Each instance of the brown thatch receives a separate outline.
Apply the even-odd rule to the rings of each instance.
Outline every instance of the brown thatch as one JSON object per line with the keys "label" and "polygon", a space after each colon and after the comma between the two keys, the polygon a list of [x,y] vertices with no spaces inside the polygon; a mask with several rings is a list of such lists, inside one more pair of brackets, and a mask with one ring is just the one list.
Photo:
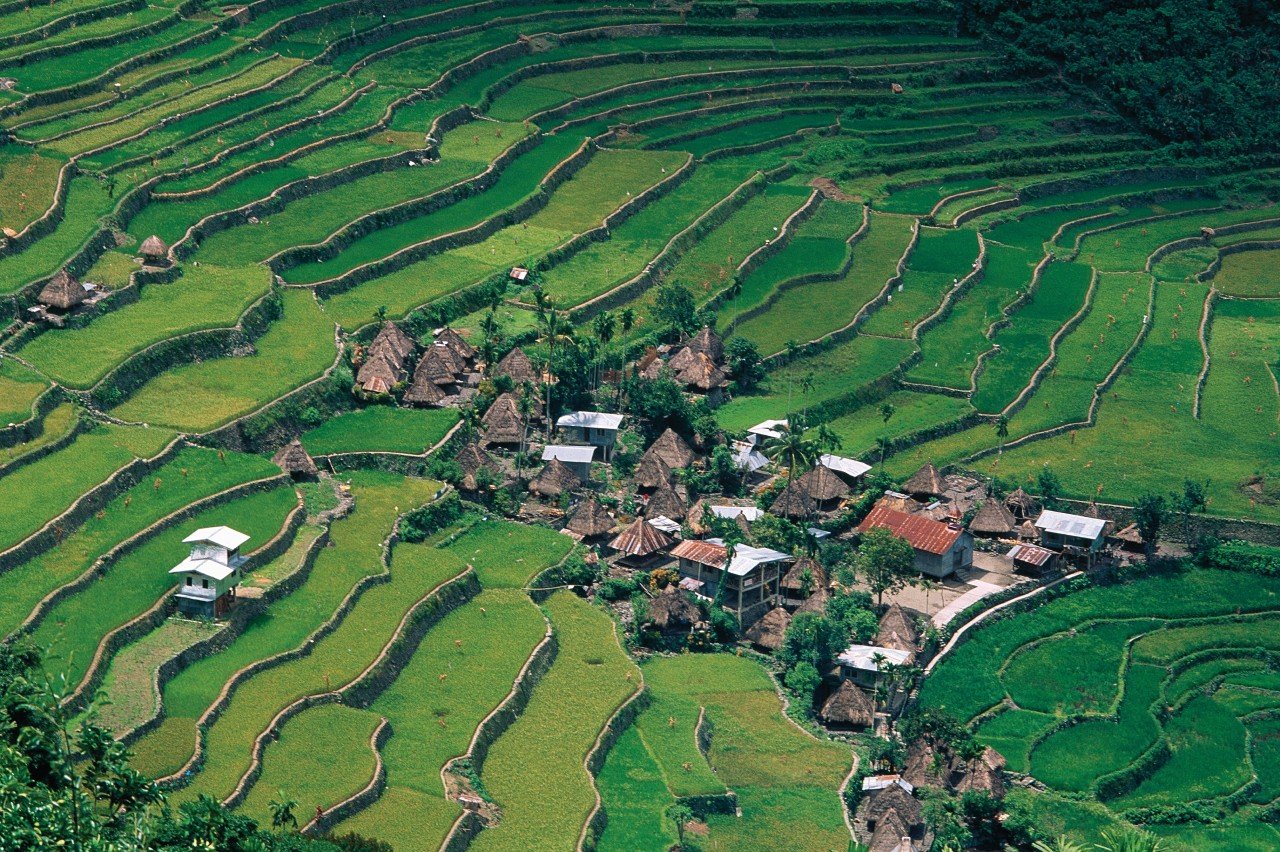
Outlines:
{"label": "brown thatch", "polygon": [[502,358],[493,372],[495,376],[508,376],[517,384],[525,382],[538,382],[538,377],[531,360],[523,350],[517,347],[513,349]]}
{"label": "brown thatch", "polygon": [[393,362],[387,354],[380,353],[366,359],[357,373],[356,380],[358,385],[365,390],[374,391],[375,383],[387,390],[402,379],[402,371],[399,366]]}
{"label": "brown thatch", "polygon": [[472,346],[454,329],[447,327],[435,336],[435,342],[446,346],[463,360],[474,358],[477,350]]}
{"label": "brown thatch", "polygon": [[642,518],[638,518],[610,542],[610,547],[626,555],[643,557],[670,547],[673,542],[671,538]]}
{"label": "brown thatch", "polygon": [[598,500],[594,494],[590,494],[587,498],[579,503],[566,525],[569,530],[587,538],[603,535],[611,531],[615,525],[615,521],[609,514],[606,508]]}
{"label": "brown thatch", "polygon": [[490,444],[518,444],[523,441],[524,427],[515,395],[509,393],[498,396],[486,412],[481,422],[484,435],[484,442]]}
{"label": "brown thatch", "polygon": [[941,496],[945,491],[945,484],[941,475],[932,462],[928,462],[909,478],[902,488],[906,493],[913,496],[925,496],[934,497]]}
{"label": "brown thatch", "polygon": [[792,518],[805,518],[810,516],[817,510],[813,499],[799,481],[795,480],[788,484],[778,496],[770,507],[770,512],[783,517]]}
{"label": "brown thatch", "polygon": [[642,361],[639,372],[639,376],[650,381],[660,378],[662,372],[666,367],[666,363],[660,358],[655,356],[646,361]]}
{"label": "brown thatch", "polygon": [[431,346],[420,360],[414,374],[414,382],[418,381],[420,376],[427,381],[440,386],[449,386],[457,383],[458,379],[456,366],[445,347]]}
{"label": "brown thatch", "polygon": [[695,454],[686,441],[679,436],[674,430],[668,427],[653,443],[644,455],[657,455],[671,470],[685,468],[691,465],[695,459]]}
{"label": "brown thatch", "polygon": [[816,501],[822,503],[839,499],[845,497],[850,490],[847,484],[835,473],[828,468],[819,465],[801,476],[797,481],[809,494]]}
{"label": "brown thatch", "polygon": [[169,251],[169,246],[161,238],[156,235],[151,235],[142,242],[139,250],[139,254],[148,259],[162,259],[166,257]]}
{"label": "brown thatch", "polygon": [[553,458],[544,467],[529,485],[529,491],[544,497],[553,498],[559,497],[562,493],[580,488],[583,484],[582,480],[566,465],[558,459]]}
{"label": "brown thatch", "polygon": [[417,405],[438,405],[449,395],[441,386],[432,381],[423,370],[415,370],[413,378],[403,397],[404,402]]}
{"label": "brown thatch", "polygon": [[1035,541],[1039,539],[1039,531],[1035,526],[1033,521],[1029,519],[1021,524],[1018,529],[1018,534],[1020,539],[1028,541]]}
{"label": "brown thatch", "polygon": [[728,376],[714,364],[710,358],[701,353],[697,353],[695,363],[679,371],[676,375],[676,381],[683,386],[704,392],[708,392],[728,386]]}
{"label": "brown thatch", "polygon": [[318,468],[301,443],[299,439],[295,438],[274,454],[272,461],[286,473],[296,478],[313,477],[318,474]]}
{"label": "brown thatch", "polygon": [[895,812],[908,827],[919,825],[922,821],[922,806],[920,801],[898,784],[894,783],[874,793],[870,798],[863,812],[864,818],[869,822],[879,822],[890,809]]}
{"label": "brown thatch", "polygon": [[913,653],[917,651],[919,634],[914,622],[899,604],[893,603],[880,619],[878,631],[874,641],[877,646]]}
{"label": "brown thatch", "polygon": [[683,347],[676,352],[672,357],[667,360],[666,365],[669,369],[676,373],[695,366],[699,363],[698,353],[687,347]]}
{"label": "brown thatch", "polygon": [[970,523],[969,528],[972,533],[980,535],[999,536],[1009,535],[1015,530],[1017,523],[1015,517],[1001,501],[992,498],[985,501]]}
{"label": "brown thatch", "polygon": [[1003,798],[1005,791],[1003,773],[1006,762],[1001,754],[987,746],[980,757],[966,763],[959,764],[956,768],[957,777],[953,778],[953,789],[958,794],[973,791],[986,792],[996,799]]}
{"label": "brown thatch", "polygon": [[775,651],[782,647],[784,635],[793,617],[783,607],[775,607],[769,611],[746,630],[744,636],[755,645],[769,651]]}
{"label": "brown thatch", "polygon": [[826,588],[828,583],[828,576],[822,565],[812,558],[805,556],[797,559],[792,565],[780,582],[780,589],[790,593],[792,597],[799,597],[803,590],[802,585],[802,578],[806,570],[810,573],[812,580],[809,595]]}
{"label": "brown thatch", "polygon": [[704,354],[717,364],[722,363],[724,355],[724,345],[722,339],[708,326],[704,326],[685,346],[690,350]]}
{"label": "brown thatch", "polygon": [[796,608],[796,614],[808,612],[819,615],[824,615],[826,610],[826,605],[830,597],[828,590],[824,587],[813,590],[815,591]]}
{"label": "brown thatch", "polygon": [[455,457],[455,461],[462,470],[462,476],[458,484],[463,490],[472,491],[478,490],[477,474],[482,469],[486,469],[496,473],[500,472],[500,468],[494,459],[476,443],[469,443],[462,448]]}
{"label": "brown thatch", "polygon": [[1040,514],[1041,508],[1040,503],[1031,495],[1020,487],[1005,498],[1005,504],[1018,520],[1034,519]]}
{"label": "brown thatch", "polygon": [[645,453],[642,457],[636,468],[634,480],[637,488],[645,490],[652,490],[671,486],[672,480],[672,473],[670,468],[657,454]]}
{"label": "brown thatch", "polygon": [[394,323],[386,320],[368,348],[373,351],[386,346],[397,355],[400,360],[400,364],[414,352],[416,346],[412,338],[405,333]]}
{"label": "brown thatch", "polygon": [[909,830],[904,819],[892,808],[888,808],[877,821],[868,846],[868,852],[901,852],[901,842],[904,837],[910,844]]}
{"label": "brown thatch", "polygon": [[1095,502],[1090,502],[1083,511],[1079,513],[1081,516],[1094,519],[1101,519],[1100,512]]}
{"label": "brown thatch", "polygon": [[686,632],[702,619],[701,609],[674,586],[670,586],[648,603],[647,622],[664,632]]}
{"label": "brown thatch", "polygon": [[43,288],[38,297],[39,302],[49,307],[64,311],[68,310],[82,303],[86,297],[86,292],[80,283],[64,269],[58,271]]}
{"label": "brown thatch", "polygon": [[835,692],[830,695],[821,708],[820,715],[825,723],[844,727],[863,728],[871,727],[874,723],[874,704],[866,693],[849,680],[845,680]]}
{"label": "brown thatch", "polygon": [[650,498],[646,505],[644,515],[646,519],[662,516],[678,522],[683,520],[687,513],[687,508],[684,500],[669,486],[662,486]]}

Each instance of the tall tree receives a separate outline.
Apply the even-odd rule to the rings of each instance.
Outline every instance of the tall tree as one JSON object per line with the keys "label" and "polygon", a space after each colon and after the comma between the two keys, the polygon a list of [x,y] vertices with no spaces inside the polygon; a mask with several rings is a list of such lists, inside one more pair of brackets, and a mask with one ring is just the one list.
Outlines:
{"label": "tall tree", "polygon": [[778,463],[784,464],[788,470],[788,484],[792,481],[798,468],[806,470],[812,467],[817,455],[817,449],[813,442],[805,438],[802,433],[783,426],[778,437],[767,439],[763,451],[766,456]]}
{"label": "tall tree", "polygon": [[1168,512],[1168,505],[1165,496],[1151,492],[1146,492],[1139,499],[1135,507],[1135,522],[1143,541],[1146,559],[1151,560],[1157,549],[1162,526],[1164,525]]}
{"label": "tall tree", "polygon": [[877,606],[883,605],[883,597],[886,592],[895,592],[919,580],[914,565],[914,549],[908,541],[883,528],[873,528],[863,535],[856,559],[856,573],[867,585],[871,593],[876,596]]}
{"label": "tall tree", "polygon": [[574,341],[572,324],[557,311],[549,299],[546,304],[548,309],[542,317],[539,342],[548,345],[547,377],[545,381],[545,413],[548,425],[547,429],[550,434],[555,417],[552,401],[552,389],[555,382],[554,359],[557,345],[567,345]]}

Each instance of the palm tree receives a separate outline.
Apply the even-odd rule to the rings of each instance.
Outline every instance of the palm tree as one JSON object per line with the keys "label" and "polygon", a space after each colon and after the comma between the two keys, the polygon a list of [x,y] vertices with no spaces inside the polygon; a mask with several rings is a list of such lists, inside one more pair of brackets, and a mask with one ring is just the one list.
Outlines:
{"label": "palm tree", "polygon": [[[600,344],[602,352],[599,368],[603,368],[608,357],[608,346],[615,334],[617,322],[612,313],[607,310],[596,316],[593,321],[593,330]],[[601,377],[598,369],[596,381],[597,388],[600,383]]]}
{"label": "palm tree", "polygon": [[995,422],[995,431],[1000,443],[998,452],[1002,455],[1004,442],[1009,433],[1009,419],[1005,414],[1000,414]]}
{"label": "palm tree", "polygon": [[886,456],[891,444],[890,438],[883,436],[876,439],[876,444],[880,458],[880,469],[883,474]]}
{"label": "palm tree", "polygon": [[838,435],[832,431],[827,424],[820,424],[817,428],[815,436],[815,442],[818,448],[827,452],[832,452],[842,448],[842,442]]}
{"label": "palm tree", "polygon": [[817,449],[813,442],[805,438],[801,432],[792,430],[786,427],[781,427],[779,437],[769,439],[765,444],[763,450],[765,455],[776,462],[785,464],[788,469],[788,484],[793,479],[796,469],[811,467],[817,455]]}
{"label": "palm tree", "polygon": [[268,804],[270,810],[272,827],[278,830],[282,830],[287,826],[297,831],[298,821],[294,813],[298,803],[294,800],[286,798],[283,790],[278,790],[278,799],[271,800]]}
{"label": "palm tree", "polygon": [[1164,847],[1163,841],[1155,835],[1142,831],[1125,828],[1104,829],[1101,833],[1102,843],[1096,844],[1096,848],[1105,852],[1160,852]]}
{"label": "palm tree", "polygon": [[556,311],[551,300],[547,298],[546,303],[548,311],[542,316],[539,342],[548,344],[547,370],[545,402],[546,406],[545,414],[549,424],[555,421],[552,404],[552,387],[554,383],[554,355],[557,344],[568,344],[573,342],[573,328],[569,321]]}
{"label": "palm tree", "polygon": [[619,319],[622,331],[625,335],[634,327],[635,321],[635,314],[633,308],[625,307],[619,313]]}
{"label": "palm tree", "polygon": [[534,409],[534,390],[532,384],[526,381],[523,385],[521,394],[517,402],[517,409],[521,416],[521,440],[516,460],[517,476],[518,481],[522,481],[522,467],[528,441],[529,421]]}
{"label": "palm tree", "polygon": [[920,588],[925,592],[926,598],[926,616],[930,615],[929,606],[929,596],[932,591],[936,591],[942,588],[940,583],[935,579],[927,575],[922,575],[918,583]]}

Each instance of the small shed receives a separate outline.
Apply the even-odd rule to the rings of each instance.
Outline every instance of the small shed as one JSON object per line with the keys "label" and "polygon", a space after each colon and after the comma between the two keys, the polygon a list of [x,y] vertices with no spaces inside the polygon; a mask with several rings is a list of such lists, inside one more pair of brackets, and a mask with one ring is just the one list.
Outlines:
{"label": "small shed", "polygon": [[787,419],[773,419],[763,421],[747,430],[747,440],[758,447],[764,444],[769,440],[780,438],[789,427]]}
{"label": "small shed", "polygon": [[875,689],[886,666],[893,665],[904,665],[910,661],[912,655],[908,652],[880,646],[853,644],[838,656],[837,660],[842,678],[849,679],[862,686]]}
{"label": "small shed", "polygon": [[52,311],[64,313],[83,303],[87,297],[85,287],[64,269],[56,272],[39,293],[38,301]]}
{"label": "small shed", "polygon": [[660,558],[671,546],[674,540],[642,518],[638,518],[610,542],[610,547],[621,555],[618,561],[637,566],[646,564],[656,558]]}
{"label": "small shed", "polygon": [[534,493],[547,498],[557,498],[563,493],[575,490],[583,486],[583,482],[577,474],[559,459],[551,458],[529,485],[529,490]]}
{"label": "small shed", "polygon": [[1026,492],[1023,488],[1019,487],[1005,498],[1005,505],[1019,521],[1023,521],[1036,518],[1041,511],[1041,505],[1033,496]]}
{"label": "small shed", "polygon": [[523,282],[527,280],[529,276],[529,272],[528,268],[516,266],[511,268],[509,272],[509,278],[519,282]]}
{"label": "small shed", "polygon": [[672,585],[654,597],[648,604],[647,623],[665,634],[687,634],[702,618],[701,609],[688,598],[685,592]]}
{"label": "small shed", "polygon": [[615,527],[616,523],[603,504],[602,505],[593,492],[575,508],[566,526],[571,531],[586,538],[591,538],[607,534]]}
{"label": "small shed", "polygon": [[744,635],[752,644],[763,650],[770,652],[777,651],[782,646],[785,633],[791,622],[792,616],[787,610],[781,607],[774,607],[747,629]]}
{"label": "small shed", "polygon": [[607,460],[611,457],[624,416],[620,414],[588,411],[576,411],[557,418],[556,427],[565,430],[566,438],[601,448],[603,458]]}
{"label": "small shed", "polygon": [[918,648],[919,632],[914,621],[907,613],[905,609],[896,602],[890,605],[879,621],[879,628],[873,643],[879,646],[907,652],[913,656]]}
{"label": "small shed", "polygon": [[596,447],[589,445],[546,445],[541,456],[543,461],[557,460],[576,474],[583,484],[590,480],[591,465],[595,455]]}
{"label": "small shed", "polygon": [[295,480],[305,480],[315,478],[318,474],[318,469],[314,461],[309,455],[298,438],[295,438],[274,454],[272,461]]}
{"label": "small shed", "polygon": [[840,685],[827,699],[821,707],[820,716],[824,723],[832,727],[850,729],[864,729],[874,726],[875,707],[868,694],[849,680],[843,680]]}
{"label": "small shed", "polygon": [[139,255],[148,263],[152,265],[167,261],[169,246],[158,236],[153,234],[145,239],[140,246]]}
{"label": "small shed", "polygon": [[865,474],[871,470],[871,466],[857,460],[831,454],[822,454],[818,460],[819,466],[827,469],[838,475],[849,486],[856,486]]}
{"label": "small shed", "polygon": [[746,441],[734,441],[731,446],[734,466],[740,471],[748,475],[753,474],[769,465],[769,460],[753,443]]}
{"label": "small shed", "polygon": [[1056,564],[1057,555],[1054,551],[1032,544],[1020,543],[1012,547],[1007,554],[1012,561],[1015,571],[1035,575],[1039,575],[1054,568]]}
{"label": "small shed", "polygon": [[197,617],[216,618],[224,614],[234,602],[238,585],[242,578],[241,570],[247,558],[239,553],[240,548],[250,537],[227,526],[199,528],[182,540],[191,545],[190,554],[180,563],[168,571],[170,575],[178,577],[181,583],[175,595],[180,612]]}

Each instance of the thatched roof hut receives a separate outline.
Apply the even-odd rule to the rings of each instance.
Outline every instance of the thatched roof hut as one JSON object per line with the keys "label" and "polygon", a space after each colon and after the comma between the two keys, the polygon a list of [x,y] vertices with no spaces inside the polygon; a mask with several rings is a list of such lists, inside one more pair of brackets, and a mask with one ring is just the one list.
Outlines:
{"label": "thatched roof hut", "polygon": [[824,615],[826,611],[826,607],[827,603],[830,598],[830,593],[824,586],[816,589],[796,608],[796,614],[808,612],[818,615]]}
{"label": "thatched roof hut", "polygon": [[638,518],[610,542],[610,547],[628,556],[643,557],[665,550],[673,544],[672,539],[642,518]]}
{"label": "thatched roof hut", "polygon": [[541,496],[551,498],[559,497],[563,493],[580,488],[583,484],[582,480],[566,465],[558,459],[552,458],[532,481],[529,486],[529,490]]}
{"label": "thatched roof hut", "polygon": [[1038,541],[1040,536],[1039,531],[1035,526],[1033,521],[1029,519],[1023,522],[1018,528],[1018,538],[1024,541]]}
{"label": "thatched roof hut", "polygon": [[985,501],[970,523],[969,528],[972,534],[997,537],[1011,535],[1016,528],[1017,522],[1014,516],[1003,502],[992,498]]}
{"label": "thatched roof hut", "polygon": [[672,480],[672,473],[670,468],[658,454],[645,453],[638,464],[635,473],[634,479],[636,487],[643,490],[653,490],[671,486]]}
{"label": "thatched roof hut", "polygon": [[1005,498],[1005,504],[1017,519],[1022,520],[1034,519],[1040,515],[1041,505],[1033,496],[1026,492],[1023,488],[1019,487]]}
{"label": "thatched roof hut", "polygon": [[691,388],[705,393],[728,386],[728,376],[708,357],[701,353],[696,353],[694,363],[678,372],[676,376],[676,381],[687,388]]}
{"label": "thatched roof hut", "polygon": [[650,498],[645,508],[644,515],[646,519],[664,516],[674,521],[681,521],[686,517],[687,508],[684,500],[670,486],[662,486]]}
{"label": "thatched roof hut", "polygon": [[318,475],[318,469],[314,461],[309,455],[298,438],[294,439],[277,451],[272,459],[273,463],[280,467],[284,472],[296,479],[312,478]]}
{"label": "thatched roof hut", "polygon": [[524,427],[515,395],[507,392],[497,397],[486,412],[481,422],[485,444],[520,444],[524,436]]}
{"label": "thatched roof hut", "polygon": [[433,382],[423,370],[417,369],[409,386],[403,396],[403,401],[415,405],[440,405],[449,394],[442,386]]}
{"label": "thatched roof hut", "polygon": [[139,254],[146,259],[151,260],[162,260],[167,257],[169,250],[169,246],[159,237],[153,234],[145,239],[142,243],[139,250]]}
{"label": "thatched roof hut", "polygon": [[517,384],[525,382],[538,382],[538,377],[531,360],[521,348],[517,347],[508,352],[498,363],[492,374],[496,376],[508,376]]}
{"label": "thatched roof hut", "polygon": [[456,384],[458,380],[457,367],[445,347],[431,346],[420,360],[414,374],[414,381],[418,381],[420,375],[427,381],[442,387]]}
{"label": "thatched roof hut", "polygon": [[403,373],[399,365],[393,362],[389,353],[379,352],[365,359],[356,376],[356,382],[364,390],[374,392],[385,392],[401,380]]}
{"label": "thatched roof hut", "polygon": [[775,607],[767,612],[744,632],[745,637],[755,645],[768,651],[775,651],[782,647],[785,633],[790,624],[792,617],[783,607]]}
{"label": "thatched roof hut", "polygon": [[877,821],[869,843],[867,847],[868,852],[894,852],[902,849],[901,843],[904,837],[910,845],[910,835],[909,826],[893,807],[883,812]]}
{"label": "thatched roof hut", "polygon": [[696,457],[689,444],[672,429],[668,427],[650,446],[644,455],[657,455],[671,470],[685,468],[691,465]]}
{"label": "thatched roof hut", "polygon": [[86,297],[86,293],[81,283],[72,276],[64,269],[57,272],[42,289],[38,297],[39,302],[51,308],[61,311],[66,311],[82,303]]}
{"label": "thatched roof hut", "polygon": [[941,475],[932,462],[928,462],[904,483],[903,489],[908,495],[935,497],[941,496],[945,491],[946,486]]}
{"label": "thatched roof hut", "polygon": [[479,487],[476,474],[482,469],[486,469],[496,473],[500,473],[500,468],[495,460],[476,443],[468,443],[460,449],[454,459],[462,471],[462,476],[459,482],[459,487],[468,491],[476,491]]}
{"label": "thatched roof hut", "polygon": [[724,346],[723,341],[717,333],[708,326],[704,326],[697,334],[686,343],[686,348],[705,355],[717,364],[722,363],[724,355]]}
{"label": "thatched roof hut", "polygon": [[687,632],[702,619],[701,609],[673,585],[669,587],[649,602],[647,622],[663,632]]}
{"label": "thatched roof hut", "polygon": [[850,488],[841,477],[827,467],[819,465],[799,477],[797,481],[817,503],[826,503],[841,499],[849,494]]}
{"label": "thatched roof hut", "polygon": [[838,689],[829,696],[822,706],[820,712],[821,719],[829,725],[854,728],[868,728],[874,724],[874,704],[868,695],[850,680],[844,680]]}
{"label": "thatched roof hut", "polygon": [[879,822],[892,809],[909,827],[920,824],[922,820],[922,803],[898,783],[893,783],[869,796],[867,804],[861,813],[868,822]]}
{"label": "thatched roof hut", "polygon": [[971,791],[985,792],[997,799],[1003,798],[1005,791],[1003,773],[1006,763],[1003,755],[987,746],[980,757],[966,763],[960,764],[957,768],[959,777],[954,778],[953,789],[958,795]]}
{"label": "thatched roof hut", "polygon": [[387,346],[399,359],[399,367],[414,352],[416,345],[411,337],[401,330],[394,322],[385,321],[369,347],[371,353]]}
{"label": "thatched roof hut", "polygon": [[472,346],[453,328],[445,327],[435,337],[435,342],[446,346],[458,356],[464,360],[468,360],[474,357],[477,350]]}
{"label": "thatched roof hut", "polygon": [[878,646],[913,653],[917,651],[919,633],[914,621],[898,603],[892,603],[879,621],[879,628],[873,644]]}
{"label": "thatched roof hut", "polygon": [[788,518],[805,518],[811,516],[816,510],[816,504],[808,492],[798,480],[793,480],[781,492],[770,507],[770,512],[777,515]]}
{"label": "thatched roof hut", "polygon": [[698,353],[693,350],[686,347],[682,347],[666,361],[666,367],[673,371],[673,373],[678,373],[690,367],[696,366],[699,362]]}
{"label": "thatched roof hut", "polygon": [[616,523],[603,504],[601,504],[594,494],[589,494],[586,499],[578,504],[566,525],[569,530],[586,538],[604,535],[611,531]]}
{"label": "thatched roof hut", "polygon": [[790,597],[798,599],[804,596],[803,581],[804,574],[808,570],[811,580],[808,596],[827,587],[829,581],[826,571],[820,563],[807,556],[802,556],[795,561],[780,582],[780,589]]}

